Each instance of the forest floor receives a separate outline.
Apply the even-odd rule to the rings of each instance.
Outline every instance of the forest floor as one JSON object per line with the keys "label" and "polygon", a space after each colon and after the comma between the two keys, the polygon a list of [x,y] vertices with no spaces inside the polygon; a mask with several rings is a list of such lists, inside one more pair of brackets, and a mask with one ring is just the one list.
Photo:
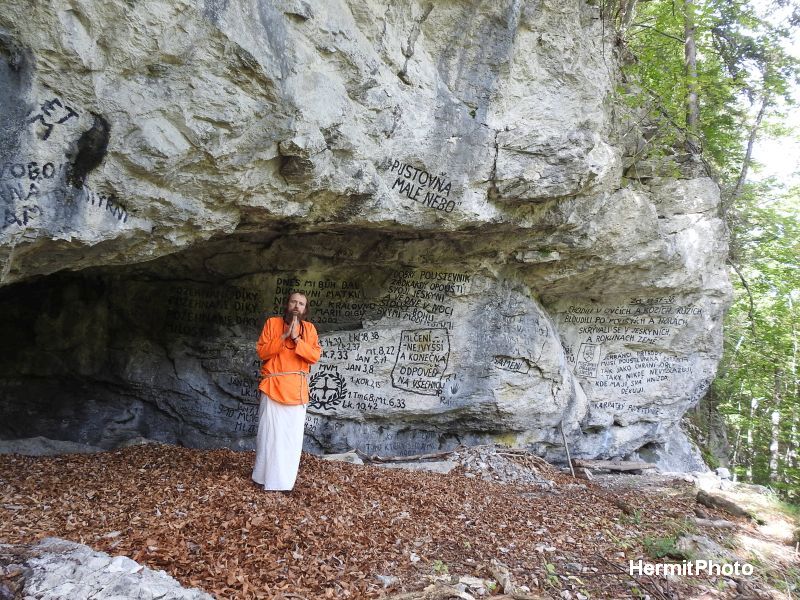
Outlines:
{"label": "forest floor", "polygon": [[[186,586],[200,588],[220,598],[467,598],[480,597],[582,599],[589,598],[800,598],[800,558],[791,544],[792,524],[769,496],[752,492],[737,497],[762,523],[696,504],[697,488],[683,477],[611,474],[589,481],[572,478],[543,463],[511,456],[553,484],[489,482],[460,466],[447,474],[327,461],[304,453],[296,486],[291,494],[263,492],[250,481],[253,452],[198,450],[154,444],[97,454],[48,457],[0,456],[0,543],[29,544],[49,535],[79,542],[113,555],[125,555],[151,568],[164,570]],[[722,564],[749,563],[752,575],[630,575],[630,564],[684,564],[686,560],[715,558]],[[708,521],[717,521],[715,527],[698,525],[697,511]],[[683,547],[680,538],[694,542],[694,550]]]}

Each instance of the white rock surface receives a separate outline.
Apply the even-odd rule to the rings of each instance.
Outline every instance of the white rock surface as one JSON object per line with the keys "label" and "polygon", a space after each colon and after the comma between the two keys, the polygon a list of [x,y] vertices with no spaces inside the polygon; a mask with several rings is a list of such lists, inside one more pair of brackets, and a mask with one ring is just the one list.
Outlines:
{"label": "white rock surface", "polygon": [[326,354],[313,372],[306,448],[335,453],[356,447],[370,454],[414,454],[495,440],[563,458],[562,429],[575,456],[607,458],[642,451],[661,461],[682,414],[700,398],[713,378],[721,348],[721,318],[730,293],[724,262],[727,249],[716,186],[689,156],[633,161],[613,110],[617,72],[612,40],[597,5],[575,0],[484,3],[266,0],[97,2],[7,0],[0,16],[0,285],[0,299],[11,307],[0,318],[13,357],[0,366],[2,437],[42,435],[110,448],[136,436],[200,446],[253,447],[257,377],[252,346],[263,320],[293,287],[308,292]]}
{"label": "white rock surface", "polygon": [[128,599],[147,600],[212,600],[212,596],[199,590],[182,588],[178,582],[163,571],[151,570],[124,556],[112,557],[105,553],[94,551],[87,546],[56,538],[47,538],[31,546],[18,546],[0,545],[0,562],[7,572],[16,574],[11,581],[7,579],[4,584],[17,586],[21,593],[20,597],[39,600],[87,599],[106,600]]}

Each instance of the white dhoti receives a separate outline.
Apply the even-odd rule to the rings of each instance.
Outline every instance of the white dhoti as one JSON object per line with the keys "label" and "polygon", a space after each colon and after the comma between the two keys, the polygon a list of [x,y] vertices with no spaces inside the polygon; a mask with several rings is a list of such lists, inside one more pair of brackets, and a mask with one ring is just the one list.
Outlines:
{"label": "white dhoti", "polygon": [[294,486],[298,471],[303,442],[306,411],[306,405],[286,405],[274,401],[262,393],[258,417],[258,426],[256,442],[256,459],[252,475],[252,479],[266,490],[291,490]]}

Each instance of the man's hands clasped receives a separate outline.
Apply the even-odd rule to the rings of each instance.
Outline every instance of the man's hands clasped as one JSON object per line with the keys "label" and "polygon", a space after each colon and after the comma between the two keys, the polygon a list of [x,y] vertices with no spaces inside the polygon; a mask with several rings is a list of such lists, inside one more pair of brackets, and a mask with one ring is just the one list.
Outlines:
{"label": "man's hands clasped", "polygon": [[290,324],[286,332],[282,335],[282,339],[287,340],[285,339],[290,338],[296,343],[300,335],[300,323],[297,315],[294,315]]}

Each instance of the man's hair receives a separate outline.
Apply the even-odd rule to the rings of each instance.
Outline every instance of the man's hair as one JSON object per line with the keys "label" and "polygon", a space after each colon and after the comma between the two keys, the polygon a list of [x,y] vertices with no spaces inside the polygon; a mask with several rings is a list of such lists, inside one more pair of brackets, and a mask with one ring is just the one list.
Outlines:
{"label": "man's hair", "polygon": [[287,294],[284,304],[284,311],[288,307],[288,303],[292,296],[296,294],[301,295],[306,299],[306,305],[305,312],[302,316],[302,320],[310,320],[311,312],[310,302],[306,293],[298,290],[294,290]]}

